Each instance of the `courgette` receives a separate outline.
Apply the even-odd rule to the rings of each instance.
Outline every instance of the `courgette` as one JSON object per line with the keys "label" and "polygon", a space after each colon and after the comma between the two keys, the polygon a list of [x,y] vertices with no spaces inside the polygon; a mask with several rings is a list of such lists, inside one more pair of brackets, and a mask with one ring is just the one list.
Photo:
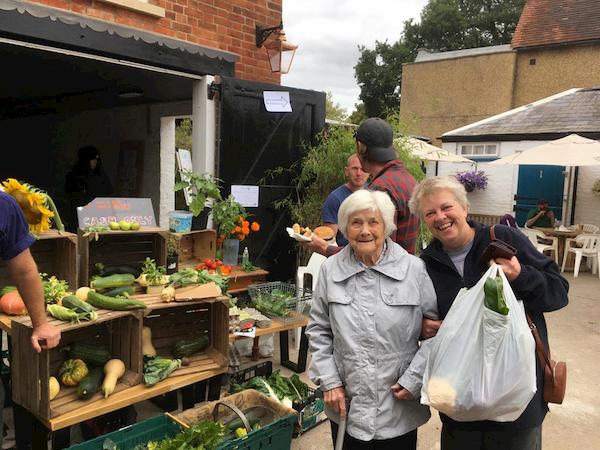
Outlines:
{"label": "courgette", "polygon": [[133,285],[135,281],[135,277],[130,274],[117,274],[109,276],[97,278],[91,281],[90,286],[93,289],[99,290]]}
{"label": "courgette", "polygon": [[141,269],[139,265],[137,267],[129,265],[105,265],[101,263],[97,263],[95,266],[100,276],[104,277],[117,274],[130,274],[137,278],[141,273]]}
{"label": "courgette", "polygon": [[104,372],[103,367],[98,367],[89,371],[88,375],[79,382],[77,389],[77,394],[79,398],[86,400],[91,398],[95,393],[99,392],[104,376]]}
{"label": "courgette", "polygon": [[112,356],[106,347],[100,344],[92,344],[81,342],[75,342],[63,348],[63,350],[67,351],[70,358],[83,360],[86,364],[94,366],[103,366]]}
{"label": "courgette", "polygon": [[105,291],[102,292],[102,294],[110,297],[123,296],[133,295],[135,292],[135,287],[133,286],[125,286],[121,287],[113,288],[112,289]]}
{"label": "courgette", "polygon": [[182,340],[175,343],[172,350],[173,356],[180,358],[191,355],[198,352],[202,351],[207,348],[209,344],[209,340],[208,336],[202,336],[196,339],[186,340]]}
{"label": "courgette", "polygon": [[62,305],[67,308],[72,310],[78,313],[90,313],[96,310],[93,306],[87,303],[82,301],[74,295],[69,295],[62,298]]}
{"label": "courgette", "polygon": [[123,310],[144,309],[147,307],[145,303],[137,300],[130,299],[123,297],[111,297],[92,291],[88,292],[88,302],[97,308],[115,310]]}

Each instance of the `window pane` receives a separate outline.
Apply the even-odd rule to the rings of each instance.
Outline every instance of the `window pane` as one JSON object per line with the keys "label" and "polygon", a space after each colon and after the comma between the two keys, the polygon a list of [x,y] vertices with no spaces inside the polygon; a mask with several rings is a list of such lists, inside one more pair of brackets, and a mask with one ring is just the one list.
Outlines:
{"label": "window pane", "polygon": [[484,153],[484,145],[475,145],[474,148],[473,154],[476,155],[483,155]]}
{"label": "window pane", "polygon": [[461,154],[464,155],[469,155],[471,154],[472,146],[470,145],[462,145],[461,148]]}
{"label": "window pane", "polygon": [[497,153],[496,146],[495,144],[493,145],[486,145],[485,148],[485,154],[490,155],[496,155]]}

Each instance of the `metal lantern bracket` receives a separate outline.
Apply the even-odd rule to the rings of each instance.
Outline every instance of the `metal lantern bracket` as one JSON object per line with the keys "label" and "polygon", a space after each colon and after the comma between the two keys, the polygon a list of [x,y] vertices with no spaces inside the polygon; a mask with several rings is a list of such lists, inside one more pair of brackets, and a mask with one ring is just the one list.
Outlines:
{"label": "metal lantern bracket", "polygon": [[279,25],[271,27],[263,27],[259,25],[256,25],[256,47],[260,48],[270,35],[278,31],[283,30],[283,21]]}

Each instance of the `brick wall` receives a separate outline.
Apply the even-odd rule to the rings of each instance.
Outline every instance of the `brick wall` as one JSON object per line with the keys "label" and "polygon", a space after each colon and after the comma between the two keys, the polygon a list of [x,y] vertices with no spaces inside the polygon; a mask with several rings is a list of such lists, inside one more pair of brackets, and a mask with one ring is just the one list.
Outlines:
{"label": "brick wall", "polygon": [[240,58],[236,64],[236,77],[241,79],[280,84],[280,74],[271,73],[264,48],[257,48],[255,44],[255,25],[272,26],[279,24],[282,16],[282,0],[148,0],[148,2],[165,9],[165,18],[159,18],[95,0],[29,0],[32,2],[66,10],[86,16],[156,33],[197,44],[238,54]]}

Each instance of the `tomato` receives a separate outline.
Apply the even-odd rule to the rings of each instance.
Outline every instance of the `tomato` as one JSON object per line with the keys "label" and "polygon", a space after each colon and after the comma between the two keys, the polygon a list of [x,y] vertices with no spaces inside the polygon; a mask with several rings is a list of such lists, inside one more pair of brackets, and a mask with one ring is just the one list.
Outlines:
{"label": "tomato", "polygon": [[215,262],[216,262],[216,266],[222,266],[224,265],[222,261],[217,259]]}

